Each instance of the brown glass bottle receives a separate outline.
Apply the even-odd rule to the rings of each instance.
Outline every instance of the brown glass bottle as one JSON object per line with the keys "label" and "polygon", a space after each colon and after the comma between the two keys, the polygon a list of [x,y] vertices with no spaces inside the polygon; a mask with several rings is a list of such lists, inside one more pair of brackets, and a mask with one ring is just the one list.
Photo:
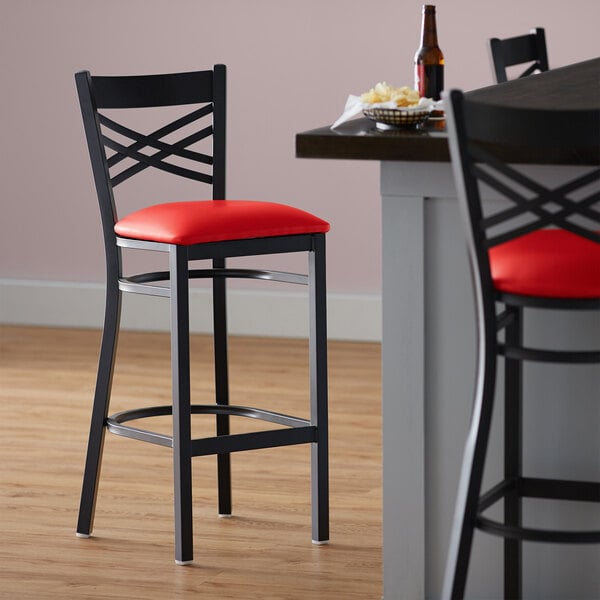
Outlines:
{"label": "brown glass bottle", "polygon": [[435,6],[431,5],[423,5],[422,16],[421,44],[415,55],[415,87],[419,92],[420,96],[439,100],[444,86],[444,56],[438,45]]}

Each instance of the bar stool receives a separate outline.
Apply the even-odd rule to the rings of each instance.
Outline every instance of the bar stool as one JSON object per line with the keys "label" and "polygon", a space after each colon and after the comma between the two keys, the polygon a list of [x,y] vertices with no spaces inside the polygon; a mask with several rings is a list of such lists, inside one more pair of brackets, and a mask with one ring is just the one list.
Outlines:
{"label": "bar stool", "polygon": [[549,70],[545,36],[545,30],[541,28],[536,28],[531,30],[529,34],[503,39],[493,38],[489,40],[492,60],[497,84],[508,81],[506,67],[528,63],[532,63],[518,77],[525,77],[537,72],[543,72]]}
{"label": "bar stool", "polygon": [[[172,74],[125,76],[92,76],[85,70],[75,76],[100,210],[105,249],[107,274],[105,316],[77,529],[78,536],[88,537],[92,531],[105,431],[173,449],[175,558],[178,565],[193,561],[192,492],[192,456],[217,454],[220,516],[231,515],[230,452],[298,444],[311,445],[312,535],[314,543],[326,543],[329,537],[325,235],[330,225],[318,217],[288,205],[258,201],[225,199],[226,119],[226,66],[216,64],[212,70]],[[308,285],[309,309],[310,420],[258,408],[229,404],[226,298],[226,279],[235,277]],[[170,298],[172,385],[171,405],[139,408],[108,416],[109,404],[123,293],[145,294]],[[190,390],[189,306],[189,279],[210,277],[213,287],[213,307],[216,403],[207,405],[192,404]],[[185,201],[170,197],[167,202],[144,207],[120,218],[117,213],[114,189],[118,185],[150,168],[208,185],[213,190],[208,199]],[[304,251],[308,257],[307,274],[226,267],[228,257],[253,256]],[[123,276],[122,252],[131,249],[161,253],[168,258],[168,270]],[[145,119],[150,108],[168,111],[168,119],[144,134],[120,120],[132,112],[144,112]],[[172,414],[172,436],[130,426],[132,420]],[[216,436],[192,440],[191,415],[216,415]],[[248,433],[230,434],[230,416],[258,419],[270,424],[270,429]],[[190,261],[211,260],[211,268],[190,268]]]}
{"label": "bar stool", "polygon": [[[471,421],[465,447],[444,580],[443,599],[461,599],[464,595],[475,529],[504,538],[504,598],[521,598],[522,541],[565,543],[600,543],[600,530],[544,530],[522,524],[522,497],[600,502],[600,482],[551,479],[528,476],[522,470],[523,425],[522,420],[522,360],[561,363],[600,363],[600,351],[570,351],[527,347],[523,334],[524,309],[593,310],[600,309],[600,214],[596,206],[600,197],[600,111],[532,110],[476,102],[455,89],[445,99],[452,162],[461,211],[465,225],[476,303],[478,338],[477,378]],[[481,488],[493,411],[498,355],[505,359],[504,479],[483,494]],[[582,173],[552,187],[544,183],[538,171],[526,171],[507,163],[518,152],[532,164],[569,164],[569,159],[575,157],[574,163],[589,165]],[[504,503],[504,522],[494,521],[484,512],[501,499]],[[482,202],[482,184],[498,192],[504,204]]]}

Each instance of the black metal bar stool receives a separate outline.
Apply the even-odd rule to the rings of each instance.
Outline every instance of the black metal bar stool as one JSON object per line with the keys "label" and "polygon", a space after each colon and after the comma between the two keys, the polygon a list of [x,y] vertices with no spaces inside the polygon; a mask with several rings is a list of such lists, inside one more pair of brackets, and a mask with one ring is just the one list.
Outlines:
{"label": "black metal bar stool", "polygon": [[[212,454],[218,456],[219,515],[231,515],[230,452],[298,444],[311,444],[312,514],[312,536],[315,543],[326,543],[329,537],[327,367],[325,236],[330,224],[315,216],[287,205],[268,202],[225,199],[226,67],[218,64],[211,70],[173,74],[105,77],[79,71],[75,76],[102,220],[107,270],[105,318],[77,529],[78,536],[88,537],[92,530],[105,430],[123,436],[172,448],[175,501],[175,561],[181,565],[193,560],[192,495],[191,457]],[[308,286],[309,309],[310,420],[256,408],[229,404],[226,299],[227,277],[271,280]],[[169,405],[135,409],[108,416],[109,404],[123,293],[145,294],[170,298],[172,383],[172,401]],[[189,280],[195,278],[213,279],[214,339],[216,403],[205,405],[192,404],[190,390],[189,317]],[[150,167],[212,187],[208,199],[181,202],[169,197],[165,203],[145,207],[118,218],[113,188]],[[288,273],[258,269],[227,269],[226,258],[304,251],[308,256],[307,274]],[[127,248],[166,254],[169,270],[123,276],[122,253]],[[152,107],[179,111],[176,118],[144,134],[120,120],[133,111]],[[130,420],[172,414],[173,435],[165,435],[132,426]],[[191,439],[191,415],[215,414],[217,435],[204,439]],[[272,424],[268,430],[246,433],[230,434],[230,417],[249,417]],[[211,260],[212,269],[191,269],[190,261]]]}
{"label": "black metal bar stool", "polygon": [[508,81],[507,67],[529,63],[527,67],[518,77],[525,77],[535,73],[549,70],[545,34],[545,30],[541,28],[534,28],[528,34],[502,39],[492,37],[489,41],[491,56],[497,84]]}
{"label": "black metal bar stool", "polygon": [[[583,364],[600,362],[600,352],[529,348],[523,340],[524,309],[593,310],[600,309],[600,191],[600,110],[529,110],[474,101],[453,90],[445,98],[452,161],[460,206],[465,223],[476,303],[478,338],[477,378],[472,416],[464,453],[444,582],[443,599],[461,599],[464,595],[475,529],[504,538],[504,598],[521,598],[522,541],[565,543],[600,543],[600,531],[540,529],[522,523],[522,497],[600,502],[600,481],[575,481],[533,477],[522,473],[523,438],[527,433],[522,422],[522,361]],[[505,358],[504,478],[483,494],[481,488],[493,412],[498,355]],[[552,164],[552,148],[572,154],[583,167],[581,173],[550,187],[536,171],[525,170],[508,163],[516,150],[527,155],[532,163]],[[502,523],[490,518],[485,511],[502,499],[505,505]],[[482,202],[482,184],[496,191],[504,202]]]}

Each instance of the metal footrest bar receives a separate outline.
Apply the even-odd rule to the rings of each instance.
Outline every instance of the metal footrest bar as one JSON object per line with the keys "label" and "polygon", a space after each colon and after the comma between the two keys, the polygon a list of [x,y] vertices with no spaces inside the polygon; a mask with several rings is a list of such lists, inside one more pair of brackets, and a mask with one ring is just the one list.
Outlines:
{"label": "metal footrest bar", "polygon": [[110,416],[106,420],[107,430],[114,434],[125,437],[172,448],[173,444],[171,436],[122,424],[128,421],[167,415],[172,415],[172,407],[168,406],[153,407],[134,409],[120,412]]}
{"label": "metal footrest bar", "polygon": [[198,456],[233,452],[307,443],[317,441],[317,428],[313,426],[289,428],[239,434],[233,434],[192,440],[192,456]]}
{"label": "metal footrest bar", "polygon": [[588,502],[600,502],[600,483],[596,482],[562,480],[538,478],[515,478],[502,481],[479,498],[478,511],[475,526],[482,531],[505,538],[541,542],[568,543],[600,543],[600,530],[553,530],[507,525],[482,516],[482,512],[507,495],[516,491],[519,497]]}
{"label": "metal footrest bar", "polygon": [[522,497],[593,502],[600,502],[600,482],[596,482],[534,478],[527,478],[525,477],[518,480],[518,489]]}
{"label": "metal footrest bar", "polygon": [[517,486],[517,479],[505,479],[491,489],[479,498],[478,507],[478,513],[481,513],[498,501],[502,499],[509,493],[515,490]]}
{"label": "metal footrest bar", "polygon": [[600,543],[600,530],[584,531],[558,530],[550,530],[511,526],[483,517],[476,518],[476,527],[482,531],[505,538],[529,541],[572,544],[595,543]]}
{"label": "metal footrest bar", "polygon": [[[238,278],[267,280],[277,282],[304,285],[308,285],[308,278],[306,274],[268,270],[233,268],[189,269],[188,274],[190,279]],[[166,286],[156,286],[148,284],[160,281],[169,281],[171,274],[167,271],[156,271],[119,278],[119,289],[124,292],[145,294],[155,296],[170,297],[170,288]]]}
{"label": "metal footrest bar", "polygon": [[269,270],[230,268],[220,268],[218,269],[193,269],[189,271],[190,278],[241,278],[266,280],[278,282],[304,285],[308,285],[308,276],[304,274]]}
{"label": "metal footrest bar", "polygon": [[170,288],[166,286],[160,286],[150,285],[146,283],[139,283],[134,281],[133,278],[121,278],[119,281],[119,290],[123,292],[149,295],[169,298],[171,295]]}
{"label": "metal footrest bar", "polygon": [[508,347],[501,342],[498,346],[498,353],[504,356],[508,359],[512,359],[524,361],[529,360],[529,361],[546,362],[589,364],[600,362],[600,351],[557,351],[545,350],[521,347]]}
{"label": "metal footrest bar", "polygon": [[515,315],[514,311],[510,310],[504,310],[496,316],[496,327],[499,332],[504,329],[510,324],[514,321]]}
{"label": "metal footrest bar", "polygon": [[[256,419],[284,426],[288,428],[248,433],[226,435],[192,440],[192,456],[224,453],[286,445],[316,442],[316,427],[311,425],[309,420],[257,408],[233,405],[191,405],[191,414],[229,415]],[[106,419],[107,429],[112,433],[125,437],[172,448],[173,444],[172,436],[135,427],[124,424],[130,421],[154,417],[172,415],[172,407],[167,405],[126,410],[110,416]]]}

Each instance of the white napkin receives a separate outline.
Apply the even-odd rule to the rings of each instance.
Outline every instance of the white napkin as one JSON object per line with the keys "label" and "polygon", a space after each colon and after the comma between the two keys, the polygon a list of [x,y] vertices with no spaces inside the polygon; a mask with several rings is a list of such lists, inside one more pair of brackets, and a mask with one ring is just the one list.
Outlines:
{"label": "white napkin", "polygon": [[365,109],[374,108],[398,108],[404,111],[410,112],[428,110],[441,110],[441,101],[437,102],[430,98],[420,98],[419,103],[409,107],[397,107],[395,100],[379,103],[362,103],[361,96],[349,95],[342,115],[331,125],[330,130],[335,128],[359,114]]}

